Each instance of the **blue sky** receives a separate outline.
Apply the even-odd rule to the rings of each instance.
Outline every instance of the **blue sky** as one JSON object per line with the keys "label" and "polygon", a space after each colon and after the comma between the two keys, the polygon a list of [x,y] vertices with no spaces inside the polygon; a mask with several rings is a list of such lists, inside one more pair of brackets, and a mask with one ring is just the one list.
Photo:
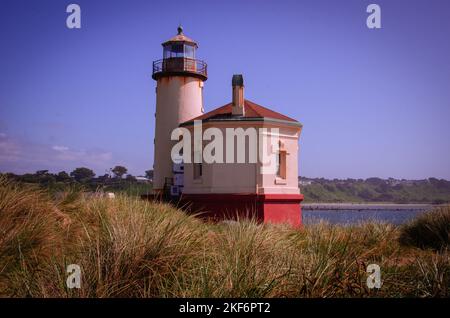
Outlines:
{"label": "blue sky", "polygon": [[[186,34],[199,42],[198,57],[208,62],[209,77],[205,85],[205,109],[209,111],[231,101],[231,75],[237,73],[244,74],[246,98],[299,120],[304,126],[300,142],[300,175],[312,177],[343,178],[391,177],[415,179],[434,177],[450,179],[450,16],[450,2],[445,0],[397,1],[358,0],[338,1],[255,1],[177,1],[81,1],[41,1],[1,0],[0,23],[0,171],[29,172],[42,169],[70,171],[79,166],[89,166],[99,174],[120,163],[137,176],[153,165],[155,83],[151,77],[152,61],[162,58],[161,43],[175,34],[179,22],[183,25]],[[71,2],[81,5],[82,29],[72,31],[65,26],[66,8]],[[369,30],[366,25],[366,6],[371,3],[380,4],[382,12],[382,30]]]}

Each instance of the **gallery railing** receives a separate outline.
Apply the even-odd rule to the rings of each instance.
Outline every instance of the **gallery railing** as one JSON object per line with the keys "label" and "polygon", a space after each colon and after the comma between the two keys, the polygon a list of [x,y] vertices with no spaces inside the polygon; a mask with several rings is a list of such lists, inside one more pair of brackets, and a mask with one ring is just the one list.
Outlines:
{"label": "gallery railing", "polygon": [[194,75],[197,75],[206,79],[207,77],[207,65],[205,61],[189,58],[177,57],[175,58],[170,58],[158,60],[153,62],[153,78],[157,78],[164,75],[168,75],[184,73],[190,73]]}

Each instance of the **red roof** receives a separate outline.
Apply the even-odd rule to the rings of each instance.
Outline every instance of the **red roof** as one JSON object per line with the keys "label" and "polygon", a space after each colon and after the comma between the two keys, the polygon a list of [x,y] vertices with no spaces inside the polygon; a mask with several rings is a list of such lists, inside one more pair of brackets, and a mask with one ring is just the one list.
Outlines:
{"label": "red roof", "polygon": [[175,42],[184,42],[192,44],[196,46],[197,46],[197,43],[195,41],[188,37],[183,34],[177,34],[177,35],[173,37],[166,41],[167,42],[162,43],[163,46],[170,43]]}
{"label": "red roof", "polygon": [[254,103],[248,100],[244,101],[245,112],[245,116],[240,116],[232,115],[232,103],[230,103],[190,120],[188,122],[195,120],[205,120],[217,118],[218,119],[227,118],[231,119],[236,118],[237,120],[240,118],[263,118],[280,120],[298,123],[298,121],[289,117]]}

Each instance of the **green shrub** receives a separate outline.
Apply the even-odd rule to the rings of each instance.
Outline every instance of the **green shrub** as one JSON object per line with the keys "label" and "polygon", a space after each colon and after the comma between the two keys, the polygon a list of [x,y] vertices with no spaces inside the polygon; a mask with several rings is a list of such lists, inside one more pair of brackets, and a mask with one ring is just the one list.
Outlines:
{"label": "green shrub", "polygon": [[450,206],[445,206],[424,214],[401,228],[400,235],[400,243],[407,246],[415,246],[423,249],[428,248],[438,250],[447,249],[450,245]]}

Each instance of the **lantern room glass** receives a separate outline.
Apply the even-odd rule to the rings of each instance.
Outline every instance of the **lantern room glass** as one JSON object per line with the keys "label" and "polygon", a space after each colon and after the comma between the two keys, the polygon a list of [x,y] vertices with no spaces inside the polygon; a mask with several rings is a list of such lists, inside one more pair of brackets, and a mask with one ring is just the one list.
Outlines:
{"label": "lantern room glass", "polygon": [[195,59],[195,47],[192,45],[184,43],[174,43],[164,46],[163,57],[164,59],[173,58],[184,58]]}

